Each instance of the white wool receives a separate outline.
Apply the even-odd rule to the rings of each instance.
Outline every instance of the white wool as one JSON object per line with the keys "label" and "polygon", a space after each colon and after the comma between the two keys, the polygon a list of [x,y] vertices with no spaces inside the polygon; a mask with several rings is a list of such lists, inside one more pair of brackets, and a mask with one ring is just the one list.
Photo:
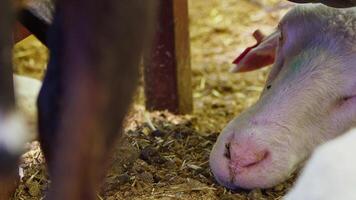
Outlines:
{"label": "white wool", "polygon": [[28,136],[26,123],[24,118],[21,114],[13,112],[14,113],[7,113],[5,116],[3,112],[0,115],[0,146],[8,151],[13,154],[19,154],[23,152],[25,143],[28,141]]}
{"label": "white wool", "polygon": [[351,199],[356,199],[356,157],[355,159],[356,151],[356,128],[343,135],[318,147],[307,164],[293,189],[286,195],[285,200],[300,200],[304,199],[309,200],[328,200]]}
{"label": "white wool", "polygon": [[18,106],[22,106],[25,111],[32,112],[34,111],[36,104],[36,99],[39,93],[39,91],[41,87],[41,82],[35,79],[30,78],[22,76],[14,75],[14,82],[15,94]]}
{"label": "white wool", "polygon": [[[319,37],[327,34],[336,35],[340,38],[345,42],[350,42],[356,40],[356,7],[351,8],[341,9],[333,8],[319,4],[308,4],[304,5],[297,6],[283,18],[282,22],[292,21],[294,20],[300,24],[304,23],[309,27],[307,29],[303,29],[307,32],[310,31],[315,37]],[[303,16],[309,21],[304,21],[300,20]],[[312,27],[307,25],[313,25]]]}
{"label": "white wool", "polygon": [[17,75],[14,75],[14,84],[16,100],[16,103],[19,110],[25,117],[29,127],[28,133],[31,135],[29,136],[31,139],[35,139],[37,134],[37,109],[36,102],[41,86],[42,83],[38,80],[31,78],[26,77]]}
{"label": "white wool", "polygon": [[53,21],[54,3],[53,4],[51,0],[28,0],[27,2],[27,6],[29,10],[30,10],[38,17],[45,21],[49,24]]}
{"label": "white wool", "polygon": [[4,148],[13,154],[18,154],[23,152],[25,143],[30,140],[35,139],[37,130],[37,111],[36,100],[41,86],[41,82],[35,79],[29,78],[22,76],[14,75],[14,82],[15,94],[17,102],[17,110],[9,113],[0,113],[0,147]]}

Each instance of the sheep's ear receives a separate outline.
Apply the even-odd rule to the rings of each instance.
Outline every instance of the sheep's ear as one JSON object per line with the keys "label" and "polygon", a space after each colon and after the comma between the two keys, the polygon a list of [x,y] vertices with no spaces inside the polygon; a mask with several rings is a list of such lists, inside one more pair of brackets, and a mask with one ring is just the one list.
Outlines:
{"label": "sheep's ear", "polygon": [[276,31],[270,35],[266,37],[257,29],[253,34],[253,35],[257,42],[255,45],[247,48],[233,61],[234,66],[231,68],[231,72],[246,72],[256,70],[274,63],[275,57],[275,52],[277,48],[279,36],[280,35],[279,31]]}

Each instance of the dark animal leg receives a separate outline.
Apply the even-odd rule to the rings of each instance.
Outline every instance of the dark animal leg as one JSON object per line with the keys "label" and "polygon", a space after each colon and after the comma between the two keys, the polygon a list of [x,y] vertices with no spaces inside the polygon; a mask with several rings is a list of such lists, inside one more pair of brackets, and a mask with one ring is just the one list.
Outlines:
{"label": "dark animal leg", "polygon": [[90,0],[62,0],[58,2],[54,22],[52,36],[49,40],[51,55],[51,60],[46,79],[39,100],[39,111],[42,148],[45,152],[46,158],[49,163],[52,184],[47,199],[73,200],[81,199],[90,200],[96,198],[96,192],[102,178],[107,156],[117,137],[136,85],[138,77],[138,66],[144,45],[151,36],[154,15],[155,1],[129,0],[104,0],[100,1]]}
{"label": "dark animal leg", "polygon": [[8,130],[9,126],[8,120],[14,116],[15,110],[15,105],[12,70],[12,59],[11,55],[12,49],[12,30],[14,22],[13,7],[10,0],[0,0],[0,72],[0,199],[8,199],[16,189],[18,163],[18,159],[22,151],[17,151],[15,148],[19,149],[19,147],[14,147],[9,138],[9,136],[17,134],[13,130],[14,127]]}
{"label": "dark animal leg", "polygon": [[0,0],[1,5],[0,10],[0,28],[1,32],[0,37],[0,108],[2,112],[6,110],[7,111],[14,108],[15,103],[14,94],[13,82],[12,71],[12,59],[11,55],[12,49],[12,28],[14,24],[13,11],[10,0]]}
{"label": "dark animal leg", "polygon": [[48,46],[50,50],[50,58],[46,73],[41,90],[40,91],[37,103],[38,108],[39,138],[41,146],[50,169],[53,168],[49,165],[51,165],[53,154],[54,149],[57,144],[59,116],[60,114],[61,104],[63,95],[62,80],[64,80],[63,73],[63,67],[61,67],[61,62],[60,58],[62,58],[61,43],[63,40],[60,25],[61,27],[61,18],[58,12],[49,32]]}

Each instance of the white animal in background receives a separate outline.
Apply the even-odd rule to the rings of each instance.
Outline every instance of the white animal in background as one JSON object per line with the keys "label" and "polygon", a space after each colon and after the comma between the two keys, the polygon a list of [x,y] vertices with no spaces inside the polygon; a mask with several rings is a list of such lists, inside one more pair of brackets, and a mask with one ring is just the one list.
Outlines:
{"label": "white animal in background", "polygon": [[351,130],[344,135],[326,143],[317,148],[306,165],[295,185],[283,200],[356,200],[356,128]]}
{"label": "white animal in background", "polygon": [[267,37],[256,32],[255,37],[258,41],[256,45],[248,49],[236,59],[234,71],[240,72],[254,70],[274,63],[271,72],[258,102],[234,119],[224,128],[210,154],[210,166],[218,182],[231,189],[240,188],[252,189],[272,187],[286,180],[312,153],[316,147],[343,134],[352,127],[356,127],[356,8],[337,9],[318,4],[312,5],[308,4],[295,6],[283,17],[274,33]]}

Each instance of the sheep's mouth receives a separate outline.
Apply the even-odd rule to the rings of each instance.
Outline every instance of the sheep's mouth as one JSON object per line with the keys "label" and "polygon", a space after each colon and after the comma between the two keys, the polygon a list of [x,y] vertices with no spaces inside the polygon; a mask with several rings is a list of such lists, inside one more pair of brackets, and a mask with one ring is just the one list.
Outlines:
{"label": "sheep's mouth", "polygon": [[262,154],[261,154],[259,159],[257,159],[257,161],[244,165],[240,166],[246,169],[252,168],[253,167],[259,164],[263,164],[261,163],[268,159],[270,153],[267,151],[266,151]]}
{"label": "sheep's mouth", "polygon": [[269,151],[266,151],[262,154],[257,156],[259,157],[259,158],[252,162],[242,163],[232,161],[231,160],[229,165],[230,174],[232,178],[238,176],[242,174],[248,173],[252,170],[262,167],[265,163],[269,161],[271,156]]}

